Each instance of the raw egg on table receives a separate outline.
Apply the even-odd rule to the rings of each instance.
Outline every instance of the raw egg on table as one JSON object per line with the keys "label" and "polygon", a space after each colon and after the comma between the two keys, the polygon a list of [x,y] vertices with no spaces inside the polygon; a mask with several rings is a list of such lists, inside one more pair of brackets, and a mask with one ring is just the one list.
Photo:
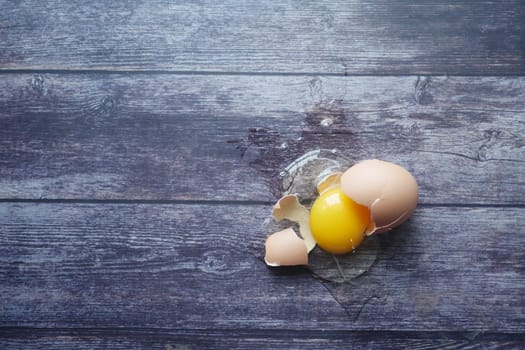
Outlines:
{"label": "raw egg on table", "polygon": [[[349,168],[343,173],[332,173],[317,185],[318,195],[309,212],[307,208],[301,205],[296,195],[288,195],[280,199],[274,208],[274,216],[277,220],[288,219],[299,223],[300,232],[295,235],[303,241],[308,254],[317,245],[327,252],[334,254],[344,254],[354,251],[363,241],[366,235],[385,232],[403,223],[416,208],[419,193],[416,180],[408,171],[399,165],[384,161],[374,159],[360,162]],[[282,244],[276,233],[267,238],[272,244],[266,246],[266,263],[271,266],[302,265],[307,263],[304,258],[304,248],[299,244],[288,245],[301,252],[288,252],[295,259],[273,258],[273,251],[279,247],[279,254],[288,254],[281,248],[290,243],[290,230],[285,241],[282,237]]]}

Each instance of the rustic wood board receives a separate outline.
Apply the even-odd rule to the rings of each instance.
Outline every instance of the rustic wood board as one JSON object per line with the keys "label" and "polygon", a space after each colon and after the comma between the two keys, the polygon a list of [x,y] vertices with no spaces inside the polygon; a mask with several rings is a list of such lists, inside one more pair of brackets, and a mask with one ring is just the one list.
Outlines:
{"label": "rustic wood board", "polygon": [[[524,204],[523,196],[525,165],[525,77],[278,77],[207,75],[37,74],[4,74],[0,82],[0,185],[0,198],[27,199],[224,200],[273,201],[279,194],[278,175],[284,166],[306,151],[321,148],[337,148],[356,160],[378,157],[400,163],[413,172],[421,185],[421,204],[478,204],[509,205]],[[328,129],[321,126],[324,119],[333,123]]]}
{"label": "rustic wood board", "polygon": [[490,0],[474,1],[436,0],[414,1],[333,1],[325,3],[285,0],[278,3],[271,1],[185,1],[178,4],[166,1],[129,2],[37,1],[5,1],[0,1],[0,68],[7,70],[33,69],[68,70],[138,70],[252,72],[358,74],[436,74],[503,75],[524,73],[525,4],[520,0],[494,1]]}
{"label": "rustic wood board", "polygon": [[0,294],[5,302],[1,303],[1,326],[48,327],[138,328],[209,329],[354,330],[448,332],[470,331],[489,332],[521,332],[525,321],[525,306],[522,302],[525,279],[523,263],[525,238],[522,222],[525,218],[524,208],[457,208],[441,207],[419,208],[409,222],[390,234],[382,236],[376,261],[368,272],[350,283],[329,283],[315,278],[306,270],[271,270],[262,261],[265,224],[270,208],[263,205],[113,204],[28,203],[1,203],[0,273],[3,277]]}
{"label": "rustic wood board", "polygon": [[[82,350],[95,348],[125,350],[130,349],[165,350],[216,349],[289,349],[293,350],[316,349],[398,349],[436,349],[440,350],[455,349],[521,349],[525,344],[524,336],[517,334],[500,334],[472,332],[435,332],[427,333],[421,332],[337,331],[321,330],[308,332],[288,330],[246,330],[224,331],[203,330],[190,332],[166,329],[114,329],[110,330],[98,329],[35,329],[17,328],[4,332],[0,328],[0,345],[9,349],[29,350],[33,349],[50,348],[59,350],[73,348]],[[6,332],[8,337],[2,337]]]}

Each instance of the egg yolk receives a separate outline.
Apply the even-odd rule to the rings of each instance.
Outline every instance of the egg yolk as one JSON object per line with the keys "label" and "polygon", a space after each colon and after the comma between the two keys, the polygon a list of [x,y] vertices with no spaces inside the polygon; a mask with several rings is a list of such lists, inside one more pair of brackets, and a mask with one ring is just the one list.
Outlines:
{"label": "egg yolk", "polygon": [[337,187],[323,192],[314,202],[310,212],[310,227],[314,238],[319,246],[326,251],[335,254],[342,254],[350,252],[359,246],[363,240],[365,235],[364,233],[370,219],[370,214],[368,208],[358,204],[344,194],[340,187]]}

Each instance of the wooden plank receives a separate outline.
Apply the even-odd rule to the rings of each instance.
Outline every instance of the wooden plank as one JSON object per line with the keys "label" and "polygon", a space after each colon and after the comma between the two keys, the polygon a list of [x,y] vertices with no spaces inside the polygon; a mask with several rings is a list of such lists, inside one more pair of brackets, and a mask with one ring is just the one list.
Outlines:
{"label": "wooden plank", "polygon": [[512,205],[523,205],[523,175],[525,168],[525,77],[295,77],[218,75],[106,74],[95,75],[71,74],[3,74],[0,85],[0,198],[185,200],[241,200],[274,201],[279,195],[278,177],[283,167],[306,151],[321,148],[336,148],[356,160],[376,157],[400,163],[412,171],[421,185],[421,203]]}
{"label": "wooden plank", "polygon": [[490,0],[457,2],[453,0],[397,1],[333,1],[325,3],[286,0],[277,4],[273,1],[186,1],[178,4],[160,0],[126,3],[101,1],[86,3],[82,1],[34,1],[14,2],[0,1],[0,69],[60,69],[202,71],[358,74],[524,74],[525,6],[521,0],[494,1]]}
{"label": "wooden plank", "polygon": [[266,267],[261,258],[265,234],[264,223],[271,209],[266,205],[242,205],[15,203],[0,203],[0,327],[131,328],[203,329],[227,330],[246,329],[392,331],[523,333],[525,328],[525,304],[522,297],[525,284],[524,252],[525,236],[522,225],[525,215],[524,208],[480,208],[424,207],[417,209],[412,219],[398,230],[382,236],[376,262],[366,274],[346,284],[327,283],[313,277],[304,269],[272,270]]}
{"label": "wooden plank", "polygon": [[437,349],[442,350],[463,348],[484,349],[519,349],[525,345],[525,339],[520,334],[493,334],[470,332],[455,333],[423,332],[337,331],[308,331],[252,330],[218,331],[210,330],[182,331],[162,329],[145,329],[141,330],[117,329],[53,329],[49,330],[35,329],[0,329],[0,347],[7,349],[21,349],[26,350],[47,348],[52,349],[89,349],[98,348],[122,350],[126,349],[146,349],[179,350],[202,349],[295,349],[299,350],[308,349],[372,349]]}

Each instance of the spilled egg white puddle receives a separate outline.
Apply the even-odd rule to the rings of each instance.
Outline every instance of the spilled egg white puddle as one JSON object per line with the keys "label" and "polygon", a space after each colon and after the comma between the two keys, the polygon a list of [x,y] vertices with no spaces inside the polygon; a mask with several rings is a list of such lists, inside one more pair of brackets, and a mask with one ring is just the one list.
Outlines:
{"label": "spilled egg white puddle", "polygon": [[[339,171],[341,172],[353,165],[357,160],[344,156],[336,150],[329,150],[319,149],[307,153],[290,163],[279,175],[282,195],[296,194],[304,205],[309,209],[314,199],[318,196],[316,185],[328,175]],[[317,247],[309,254],[309,263],[307,267],[315,276],[324,280],[337,283],[343,283],[348,282],[369,270],[375,261],[379,248],[379,242],[376,234],[365,238],[364,242],[353,252],[342,255],[335,255],[328,253]],[[290,227],[290,221],[277,222],[271,218],[265,224],[264,232],[268,234]]]}

